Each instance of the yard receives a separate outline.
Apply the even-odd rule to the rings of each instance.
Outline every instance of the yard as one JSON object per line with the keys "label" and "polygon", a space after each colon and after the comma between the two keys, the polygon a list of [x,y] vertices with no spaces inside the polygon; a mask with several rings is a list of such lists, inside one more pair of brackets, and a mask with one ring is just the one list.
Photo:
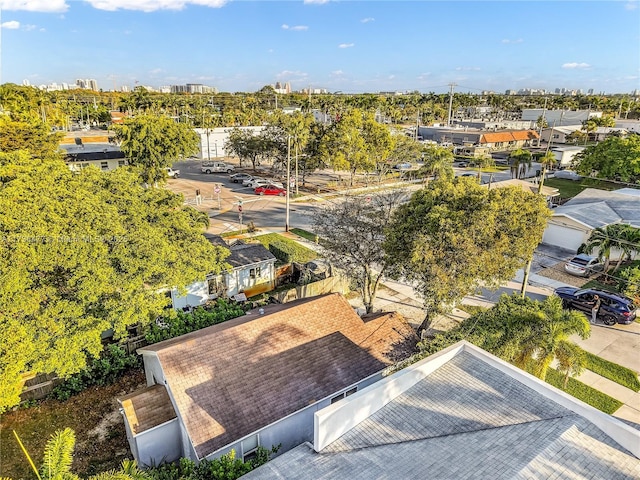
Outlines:
{"label": "yard", "polygon": [[63,402],[55,400],[45,400],[29,408],[22,408],[2,414],[0,434],[0,478],[27,479],[35,477],[15,438],[13,431],[17,433],[36,465],[41,465],[44,447],[47,441],[54,432],[68,427],[74,430],[76,435],[76,445],[72,471],[84,477],[118,467],[124,458],[132,459],[125,433],[124,424],[116,399],[145,385],[145,377],[142,369],[137,369],[130,372],[111,385],[100,387],[92,387]]}
{"label": "yard", "polygon": [[559,190],[559,194],[562,200],[566,200],[574,197],[587,188],[593,188],[610,191],[619,189],[625,187],[625,185],[591,178],[584,178],[581,180],[576,181],[567,179],[553,178],[547,178],[544,183],[545,186],[556,188]]}

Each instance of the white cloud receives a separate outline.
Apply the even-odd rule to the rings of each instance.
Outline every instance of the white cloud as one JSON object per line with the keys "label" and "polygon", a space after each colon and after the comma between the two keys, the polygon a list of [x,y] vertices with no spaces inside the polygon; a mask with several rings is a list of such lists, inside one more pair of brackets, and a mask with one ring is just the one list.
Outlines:
{"label": "white cloud", "polygon": [[584,69],[591,68],[589,64],[583,62],[583,63],[572,62],[570,63],[566,63],[562,65],[563,70],[564,69]]}
{"label": "white cloud", "polygon": [[161,68],[156,68],[149,71],[150,76],[151,75],[157,75],[164,72],[165,71]]}
{"label": "white cloud", "polygon": [[507,44],[516,44],[523,43],[523,39],[522,38],[518,38],[519,39],[504,39],[503,38],[502,43]]}
{"label": "white cloud", "polygon": [[275,75],[278,80],[284,79],[282,80],[288,81],[292,79],[297,80],[305,79],[308,77],[308,73],[304,72],[298,71],[283,70],[283,71]]}
{"label": "white cloud", "polygon": [[332,71],[331,74],[335,76],[340,76],[344,74],[345,73],[341,70],[334,70],[336,71]]}
{"label": "white cloud", "polygon": [[24,31],[31,31],[37,28],[37,26],[32,24],[27,24],[22,27]]}
{"label": "white cloud", "polygon": [[228,0],[84,0],[96,9],[109,11],[126,10],[133,10],[146,12],[150,12],[160,10],[181,10],[190,5],[202,6],[214,8],[218,8],[224,6]]}
{"label": "white cloud", "polygon": [[329,3],[330,0],[304,0],[304,4],[324,4]]}
{"label": "white cloud", "polygon": [[361,23],[366,23],[373,22],[375,19],[372,17],[369,17],[361,19]]}
{"label": "white cloud", "polygon": [[19,10],[35,12],[43,12],[47,13],[56,12],[64,12],[68,10],[69,6],[64,0],[0,0],[0,9],[11,11]]}
{"label": "white cloud", "polygon": [[456,67],[455,71],[479,71],[481,70],[480,67],[466,66],[464,67]]}
{"label": "white cloud", "polygon": [[353,43],[343,43],[338,45],[338,48],[350,48],[355,46],[355,44]]}
{"label": "white cloud", "polygon": [[624,8],[631,11],[636,10],[638,7],[638,1],[630,1],[625,4]]}
{"label": "white cloud", "polygon": [[285,30],[299,31],[303,31],[308,30],[308,26],[302,25],[292,26],[286,25],[288,24],[283,24],[281,28]]}
{"label": "white cloud", "polygon": [[20,22],[16,21],[7,21],[0,24],[0,28],[11,29],[19,29],[20,27]]}

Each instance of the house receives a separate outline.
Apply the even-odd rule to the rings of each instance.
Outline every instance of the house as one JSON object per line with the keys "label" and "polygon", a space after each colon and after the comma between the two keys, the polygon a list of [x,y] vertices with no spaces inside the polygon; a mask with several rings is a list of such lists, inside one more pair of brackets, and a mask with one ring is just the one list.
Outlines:
{"label": "house", "polygon": [[[614,191],[607,191],[591,188],[587,188],[564,204],[555,209],[553,215],[549,220],[543,236],[542,243],[559,247],[575,252],[587,240],[594,229],[617,223],[623,223],[640,228],[640,196],[628,193],[630,191],[635,193],[635,189],[622,189]],[[611,259],[618,258],[620,252],[612,252]]]}
{"label": "house", "polygon": [[248,297],[271,291],[275,286],[276,276],[275,267],[276,257],[265,247],[259,243],[245,243],[241,241],[237,241],[230,246],[220,237],[216,235],[205,235],[213,245],[222,246],[229,249],[232,254],[224,260],[232,267],[230,271],[216,275],[208,275],[205,280],[195,282],[186,287],[186,295],[181,295],[177,289],[173,289],[170,293],[173,307],[179,309],[201,305],[220,296],[231,297],[241,293]]}
{"label": "house", "polygon": [[104,138],[105,142],[91,142],[92,139],[78,137],[74,144],[61,144],[60,146],[64,153],[65,160],[67,164],[72,171],[78,171],[91,165],[96,167],[103,171],[109,171],[128,164],[126,157],[119,147],[111,143],[106,143],[106,137]]}
{"label": "house", "polygon": [[565,168],[570,167],[573,160],[576,155],[586,148],[582,146],[563,146],[561,147],[555,147],[551,148],[551,152],[555,155],[558,167],[561,168]]}
{"label": "house", "polygon": [[640,432],[631,426],[580,401],[467,342],[463,341],[391,375],[336,404],[317,411],[314,420],[314,441],[300,445],[247,474],[243,480],[281,479],[310,480],[325,478],[364,480],[387,478],[445,480],[506,479],[623,479],[640,478]]}
{"label": "house", "polygon": [[547,143],[558,144],[564,144],[568,143],[571,135],[578,131],[582,131],[582,125],[569,125],[567,126],[556,126],[542,129],[541,134],[541,140]]}
{"label": "house", "polygon": [[550,126],[554,124],[559,127],[571,125],[582,125],[584,121],[593,118],[601,118],[604,113],[590,110],[550,110],[538,108],[532,109],[522,109],[521,119],[525,121],[530,121],[537,122],[539,118],[543,117]]}
{"label": "house", "polygon": [[489,148],[491,150],[512,150],[534,146],[535,142],[539,139],[539,134],[534,130],[513,130],[511,131],[493,132],[483,133],[478,141],[479,145]]}
{"label": "house", "polygon": [[134,458],[143,466],[186,457],[196,460],[215,458],[234,450],[238,457],[246,460],[254,454],[258,446],[271,447],[280,444],[282,453],[313,438],[313,416],[316,411],[344,399],[380,379],[385,368],[412,353],[418,340],[414,331],[400,315],[392,313],[361,319],[341,294],[330,294],[283,304],[273,304],[226,322],[139,349],[143,358],[147,382],[147,388],[119,399],[129,442]]}
{"label": "house", "polygon": [[589,134],[590,139],[599,142],[603,141],[612,136],[626,137],[629,133],[626,129],[622,128],[608,127],[597,127],[595,131]]}

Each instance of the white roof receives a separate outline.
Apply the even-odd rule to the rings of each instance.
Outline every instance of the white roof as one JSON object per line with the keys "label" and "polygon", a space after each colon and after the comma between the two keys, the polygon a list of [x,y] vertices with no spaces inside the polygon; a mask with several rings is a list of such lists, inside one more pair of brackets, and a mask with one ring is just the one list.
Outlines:
{"label": "white roof", "polygon": [[553,216],[566,216],[574,219],[592,228],[597,228],[616,223],[624,223],[640,228],[640,195],[636,194],[622,193],[618,191],[608,191],[591,188],[587,188],[563,205],[555,209]]}

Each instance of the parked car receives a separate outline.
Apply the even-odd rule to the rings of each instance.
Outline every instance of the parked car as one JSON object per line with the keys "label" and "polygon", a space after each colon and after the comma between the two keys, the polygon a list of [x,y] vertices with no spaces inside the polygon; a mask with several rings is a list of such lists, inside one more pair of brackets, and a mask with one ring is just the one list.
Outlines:
{"label": "parked car", "polygon": [[254,192],[259,195],[275,195],[282,196],[286,195],[286,189],[277,186],[272,184],[268,184],[263,186],[260,186],[254,189]]}
{"label": "parked car", "polygon": [[618,323],[627,325],[633,322],[638,314],[637,309],[632,300],[622,295],[593,289],[581,289],[574,287],[561,287],[556,289],[554,293],[562,299],[563,308],[578,310],[584,312],[590,317],[594,301],[594,295],[598,295],[601,300],[600,308],[597,315],[597,319],[603,321],[604,324],[609,326]]}
{"label": "parked car", "polygon": [[412,164],[410,163],[401,163],[393,166],[392,168],[396,170],[409,170],[412,168]]}
{"label": "parked car", "polygon": [[582,179],[583,177],[573,171],[567,170],[556,170],[553,175],[555,178],[566,179],[577,181]]}
{"label": "parked car", "polygon": [[175,170],[170,167],[166,167],[164,170],[166,171],[168,177],[173,178],[179,178],[180,172],[180,170]]}
{"label": "parked car", "polygon": [[264,186],[270,184],[271,182],[263,178],[254,177],[254,178],[245,184],[243,181],[243,185],[247,186],[254,189],[260,186]]}
{"label": "parked car", "polygon": [[587,277],[597,272],[602,272],[604,269],[604,264],[597,258],[584,254],[580,254],[575,256],[564,265],[564,270],[571,275]]}
{"label": "parked car", "polygon": [[252,180],[254,177],[252,175],[245,173],[237,173],[230,175],[229,179],[234,183],[243,183],[245,179],[246,180]]}
{"label": "parked car", "polygon": [[201,169],[202,173],[206,173],[206,174],[226,172],[227,173],[232,173],[234,170],[234,166],[221,162],[210,161],[202,162]]}

